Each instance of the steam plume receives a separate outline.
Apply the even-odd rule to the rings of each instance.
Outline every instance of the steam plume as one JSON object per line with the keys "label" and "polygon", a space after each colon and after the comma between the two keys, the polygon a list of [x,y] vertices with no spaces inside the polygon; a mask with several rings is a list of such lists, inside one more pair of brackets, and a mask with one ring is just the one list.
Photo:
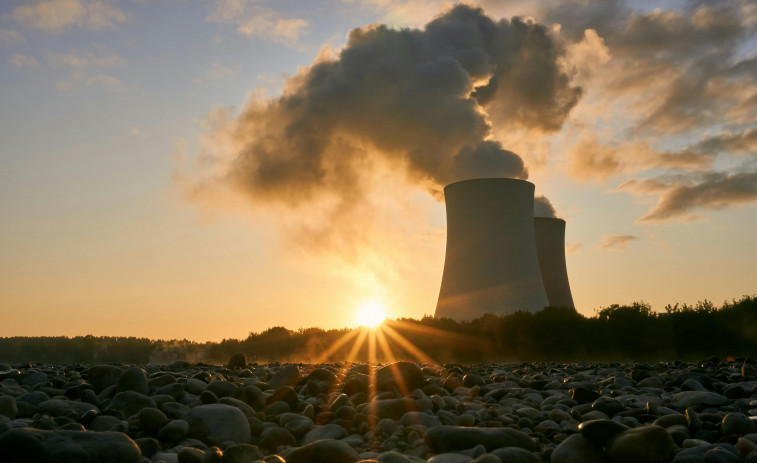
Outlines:
{"label": "steam plume", "polygon": [[335,59],[319,59],[287,82],[284,93],[276,99],[254,102],[233,123],[234,154],[218,179],[248,194],[257,204],[274,202],[294,206],[326,198],[339,204],[347,200],[352,203],[362,194],[365,173],[380,163],[435,194],[447,183],[475,177],[498,177],[527,178],[528,172],[521,158],[491,138],[491,118],[515,128],[528,128],[546,132],[558,130],[581,94],[581,89],[570,85],[569,76],[557,65],[563,51],[547,27],[522,18],[494,21],[480,9],[460,4],[419,29],[392,29],[380,24],[351,30],[346,45]]}

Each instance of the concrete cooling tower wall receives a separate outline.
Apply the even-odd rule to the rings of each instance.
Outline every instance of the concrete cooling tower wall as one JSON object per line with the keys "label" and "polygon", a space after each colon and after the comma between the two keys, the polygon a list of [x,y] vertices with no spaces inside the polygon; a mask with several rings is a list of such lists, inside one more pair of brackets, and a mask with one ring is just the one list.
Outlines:
{"label": "concrete cooling tower wall", "polygon": [[444,188],[447,217],[447,240],[445,261],[440,293],[435,316],[463,320],[478,318],[486,313],[506,314],[521,310],[535,312],[549,304],[542,280],[536,249],[534,230],[534,184],[522,180],[497,178],[462,180]]}
{"label": "concrete cooling tower wall", "polygon": [[564,241],[566,224],[564,220],[556,218],[536,217],[534,221],[535,241],[542,278],[550,306],[575,308],[572,297],[567,271]]}

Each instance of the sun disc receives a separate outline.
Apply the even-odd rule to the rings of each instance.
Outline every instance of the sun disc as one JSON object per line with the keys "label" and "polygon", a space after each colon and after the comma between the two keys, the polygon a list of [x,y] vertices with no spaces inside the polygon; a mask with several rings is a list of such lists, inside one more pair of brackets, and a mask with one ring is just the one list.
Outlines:
{"label": "sun disc", "polygon": [[387,315],[385,307],[380,303],[376,301],[367,301],[360,306],[356,315],[357,325],[372,328],[374,328],[381,324],[386,319]]}

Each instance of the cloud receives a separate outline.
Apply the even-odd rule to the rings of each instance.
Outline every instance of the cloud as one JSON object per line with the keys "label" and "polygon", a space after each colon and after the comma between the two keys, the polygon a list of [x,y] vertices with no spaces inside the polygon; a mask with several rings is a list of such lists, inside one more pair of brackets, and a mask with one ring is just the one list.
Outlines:
{"label": "cloud", "polygon": [[202,75],[197,77],[192,80],[192,82],[197,83],[204,83],[210,81],[218,81],[235,76],[236,72],[229,68],[223,65],[218,62],[214,62],[209,69],[206,70]]}
{"label": "cloud", "polygon": [[6,29],[0,28],[0,46],[7,46],[14,45],[23,41],[23,36],[18,31],[11,29]]}
{"label": "cloud", "polygon": [[621,140],[615,141],[614,145],[604,144],[597,140],[594,134],[585,134],[567,151],[567,171],[575,179],[582,181],[598,180],[603,181],[622,174],[633,173],[654,168],[660,168],[682,170],[704,170],[710,168],[715,158],[708,153],[686,148],[679,151],[658,151],[645,142],[632,142]]}
{"label": "cloud", "polygon": [[[199,166],[192,194],[195,198],[224,188],[256,207],[290,210],[293,223],[288,229],[299,228],[298,243],[307,248],[336,242],[337,253],[350,248],[369,227],[376,201],[375,191],[386,192],[386,186],[401,180],[440,198],[443,186],[455,181],[480,177],[528,178],[528,171],[519,155],[503,146],[491,133],[493,122],[505,128],[525,128],[541,135],[558,130],[582,93],[558,64],[564,53],[547,27],[526,19],[494,20],[479,9],[459,4],[420,29],[394,29],[380,24],[351,30],[345,47],[337,54],[324,53],[286,82],[280,97],[253,99],[241,113],[218,112],[198,158]],[[234,17],[248,6],[225,11]]]}
{"label": "cloud", "polygon": [[109,92],[116,93],[124,91],[126,87],[123,83],[114,77],[106,74],[98,74],[91,77],[87,78],[85,83],[89,87],[99,88]]}
{"label": "cloud", "polygon": [[609,235],[603,237],[601,241],[597,247],[603,250],[625,250],[628,244],[633,241],[639,240],[638,236],[630,235]]}
{"label": "cloud", "polygon": [[18,68],[22,68],[35,67],[38,63],[36,59],[32,57],[26,55],[20,54],[16,54],[10,59],[10,63]]}
{"label": "cloud", "polygon": [[74,26],[82,27],[92,30],[112,29],[129,20],[129,16],[123,11],[113,6],[110,2],[95,0],[45,0],[30,4],[26,4],[15,7],[10,15],[19,23],[32,28],[55,34],[60,33]]}
{"label": "cloud", "polygon": [[534,217],[551,217],[553,218],[557,217],[555,208],[547,197],[542,195],[543,196],[536,196],[534,199]]}
{"label": "cloud", "polygon": [[292,47],[299,47],[301,38],[306,32],[309,25],[308,21],[300,18],[287,18],[280,11],[260,6],[256,0],[216,0],[213,8],[206,19],[211,22],[237,25],[237,32],[252,38],[259,38],[269,42],[278,43]]}
{"label": "cloud", "polygon": [[73,52],[65,54],[58,54],[50,56],[50,61],[55,64],[69,67],[74,69],[81,70],[93,67],[110,67],[124,64],[125,60],[119,56],[111,54],[105,55],[98,55],[92,52],[88,52],[83,54],[79,54]]}
{"label": "cloud", "polygon": [[654,194],[660,194],[658,202],[639,222],[658,222],[676,220],[689,221],[698,217],[689,212],[698,209],[717,210],[739,205],[757,202],[757,171],[734,173],[710,172],[694,177],[678,177],[667,180],[663,179],[651,179],[637,180],[626,182],[619,187],[620,190],[627,190],[637,195]]}
{"label": "cloud", "polygon": [[578,253],[583,246],[583,243],[579,242],[575,242],[577,243],[565,243],[565,253],[568,254],[574,254]]}

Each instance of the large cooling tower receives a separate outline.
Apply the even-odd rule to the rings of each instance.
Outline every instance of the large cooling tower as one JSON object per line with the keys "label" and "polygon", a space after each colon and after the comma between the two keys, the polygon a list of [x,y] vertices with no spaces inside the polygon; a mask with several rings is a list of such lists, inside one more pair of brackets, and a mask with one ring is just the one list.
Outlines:
{"label": "large cooling tower", "polygon": [[550,306],[575,308],[572,297],[567,272],[564,241],[566,224],[564,220],[556,218],[536,217],[534,223],[536,246],[542,278]]}
{"label": "large cooling tower", "polygon": [[462,181],[448,185],[444,188],[447,216],[447,241],[445,262],[439,298],[435,316],[451,318],[457,320],[467,320],[479,317],[486,313],[505,314],[520,310],[536,312],[549,304],[542,281],[535,244],[533,215],[534,207],[534,184],[525,181],[513,179],[488,178]]}

